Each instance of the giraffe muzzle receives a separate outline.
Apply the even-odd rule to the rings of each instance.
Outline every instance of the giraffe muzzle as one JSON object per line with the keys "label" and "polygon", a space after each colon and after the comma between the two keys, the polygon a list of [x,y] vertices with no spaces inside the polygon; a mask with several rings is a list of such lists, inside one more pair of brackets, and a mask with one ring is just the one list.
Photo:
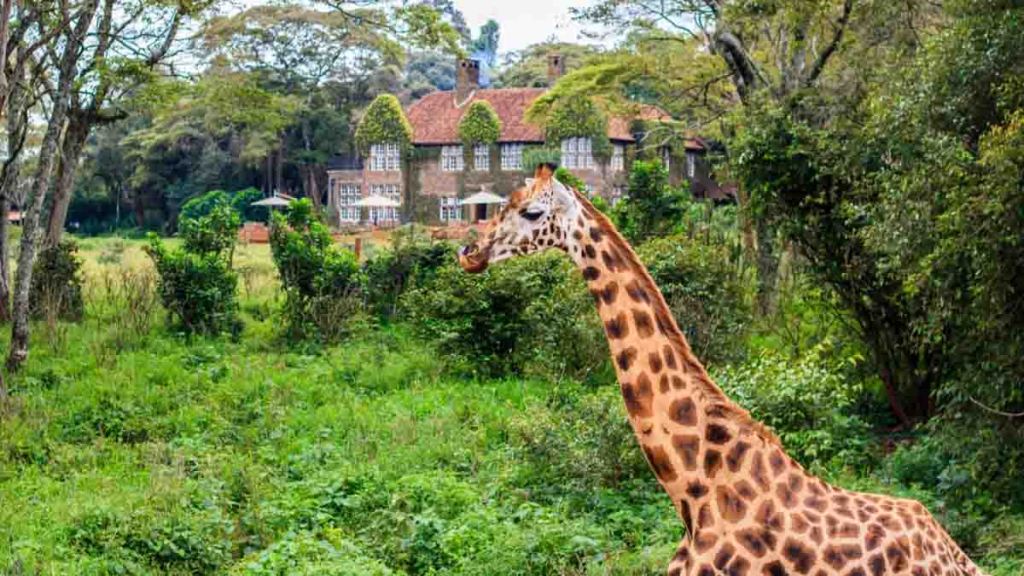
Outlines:
{"label": "giraffe muzzle", "polygon": [[461,247],[458,251],[458,255],[459,263],[466,272],[473,273],[479,273],[484,271],[488,265],[488,259],[487,254],[480,250],[479,245],[475,243],[468,246]]}

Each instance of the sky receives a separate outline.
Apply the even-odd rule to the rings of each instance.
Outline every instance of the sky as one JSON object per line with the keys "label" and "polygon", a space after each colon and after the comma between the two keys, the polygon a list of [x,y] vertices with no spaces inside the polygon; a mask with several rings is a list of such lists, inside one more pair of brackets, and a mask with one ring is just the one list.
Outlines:
{"label": "sky", "polygon": [[529,45],[547,40],[553,36],[559,41],[589,43],[592,42],[579,36],[582,27],[573,21],[569,13],[569,7],[586,5],[586,0],[456,0],[455,4],[463,13],[468,25],[475,34],[488,19],[495,19],[500,24],[500,52],[519,50]]}

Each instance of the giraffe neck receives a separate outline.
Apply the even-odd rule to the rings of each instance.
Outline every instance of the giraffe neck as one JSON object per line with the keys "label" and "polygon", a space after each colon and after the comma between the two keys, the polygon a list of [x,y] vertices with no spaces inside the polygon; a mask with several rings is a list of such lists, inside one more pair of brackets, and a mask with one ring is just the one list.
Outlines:
{"label": "giraffe neck", "polygon": [[611,223],[578,193],[581,217],[575,221],[569,253],[582,272],[602,320],[631,426],[658,480],[672,500],[691,534],[695,533],[695,521],[703,525],[739,522],[746,514],[746,502],[771,489],[772,470],[794,469],[804,473],[786,456],[772,434],[731,401],[714,384],[681,333],[663,297],[642,263]]}

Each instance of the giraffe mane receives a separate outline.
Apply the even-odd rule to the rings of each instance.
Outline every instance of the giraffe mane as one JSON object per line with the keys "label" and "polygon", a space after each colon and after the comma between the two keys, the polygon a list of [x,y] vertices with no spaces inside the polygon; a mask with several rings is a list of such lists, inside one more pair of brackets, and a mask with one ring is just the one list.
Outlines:
{"label": "giraffe mane", "polygon": [[606,233],[610,242],[637,274],[641,286],[657,301],[653,303],[668,312],[664,321],[665,334],[673,346],[695,373],[694,379],[708,403],[708,411],[718,410],[724,415],[729,415],[740,425],[749,429],[767,442],[781,447],[781,442],[769,427],[752,417],[749,412],[729,399],[719,386],[711,379],[703,365],[693,352],[670,311],[664,297],[648,271],[627,241],[621,235],[613,223],[576,189],[566,186],[571,191],[586,213],[598,223]]}

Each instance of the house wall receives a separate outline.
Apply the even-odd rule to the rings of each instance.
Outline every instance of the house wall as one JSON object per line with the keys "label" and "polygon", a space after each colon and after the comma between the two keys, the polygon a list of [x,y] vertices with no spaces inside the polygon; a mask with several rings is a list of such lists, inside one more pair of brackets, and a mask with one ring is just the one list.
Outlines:
{"label": "house wall", "polygon": [[[403,220],[432,225],[441,225],[439,210],[441,197],[452,196],[462,199],[483,189],[506,197],[523,184],[528,175],[522,170],[507,171],[501,169],[499,145],[490,147],[490,168],[487,172],[473,170],[472,154],[468,152],[464,160],[465,169],[460,172],[441,171],[441,146],[416,146],[411,156],[404,161],[400,172],[371,172],[367,170],[333,170],[328,173],[331,188],[329,196],[333,223],[338,224],[336,208],[338,201],[336,192],[340,184],[360,184],[363,195],[368,195],[371,184],[400,184],[402,200],[401,215]],[[635,156],[633,145],[627,145],[624,170],[612,171],[606,163],[592,169],[577,169],[572,171],[591,187],[591,191],[609,200],[613,198],[615,186],[625,191],[628,184],[629,168]],[[702,154],[697,153],[696,175],[690,187],[699,198],[711,183],[708,167]],[[686,180],[686,157],[674,155],[670,161],[670,183],[678,186]],[[470,215],[464,211],[464,218]]]}

